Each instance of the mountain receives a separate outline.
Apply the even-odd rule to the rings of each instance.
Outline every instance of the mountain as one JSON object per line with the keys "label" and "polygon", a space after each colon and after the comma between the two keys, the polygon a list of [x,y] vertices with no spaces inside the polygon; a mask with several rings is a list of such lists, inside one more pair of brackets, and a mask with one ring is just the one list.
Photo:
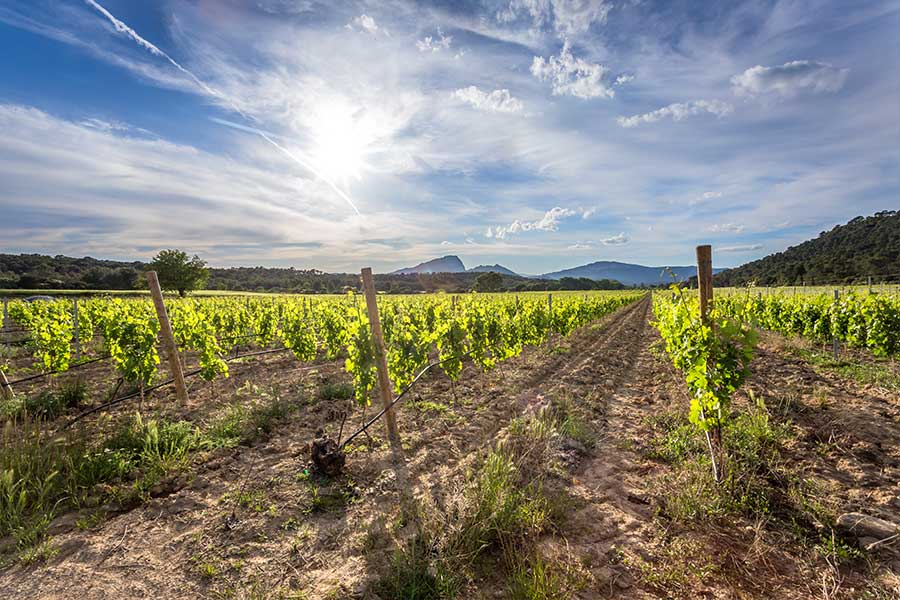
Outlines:
{"label": "mountain", "polygon": [[673,281],[669,269],[679,281],[683,281],[696,275],[696,266],[653,267],[612,261],[599,261],[585,265],[540,275],[540,278],[557,280],[567,277],[582,277],[594,280],[606,279],[615,280],[627,285],[656,285],[663,284]]}
{"label": "mountain", "polygon": [[715,276],[715,286],[737,286],[755,282],[759,285],[805,285],[866,282],[868,276],[872,276],[873,281],[896,281],[900,275],[900,211],[882,211],[872,216],[855,218],[844,225],[839,225],[813,239],[779,252],[735,268],[724,271]]}
{"label": "mountain", "polygon": [[515,276],[519,276],[518,274],[511,270],[498,264],[493,265],[480,265],[473,268],[467,270],[467,272],[496,272],[504,275]]}
{"label": "mountain", "polygon": [[449,255],[443,257],[430,260],[419,264],[413,267],[405,268],[394,271],[389,274],[396,275],[402,275],[424,273],[461,273],[466,271],[465,267],[459,257],[454,255]]}

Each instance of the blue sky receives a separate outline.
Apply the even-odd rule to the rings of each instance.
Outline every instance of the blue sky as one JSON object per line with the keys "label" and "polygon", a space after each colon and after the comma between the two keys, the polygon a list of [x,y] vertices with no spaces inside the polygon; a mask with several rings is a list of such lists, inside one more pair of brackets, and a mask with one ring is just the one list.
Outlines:
{"label": "blue sky", "polygon": [[213,265],[270,265],[352,272],[367,264],[384,271],[445,254],[458,254],[468,266],[498,262],[522,273],[539,273],[605,259],[654,265],[691,264],[696,243],[712,243],[716,266],[732,266],[775,252],[853,218],[900,205],[900,1],[812,1],[470,0],[462,2],[338,2],[306,0],[209,0],[141,2],[126,0],[0,0],[0,250],[144,260],[163,247],[179,247],[203,256]]}

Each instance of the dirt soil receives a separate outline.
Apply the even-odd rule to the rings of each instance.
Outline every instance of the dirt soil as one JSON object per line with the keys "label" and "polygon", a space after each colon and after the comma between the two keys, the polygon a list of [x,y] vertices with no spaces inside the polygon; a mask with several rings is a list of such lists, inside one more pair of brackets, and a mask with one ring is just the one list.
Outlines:
{"label": "dirt soil", "polygon": [[[829,561],[785,545],[776,524],[745,522],[719,526],[672,523],[660,514],[662,481],[672,467],[647,455],[647,419],[667,411],[687,409],[683,380],[658,349],[659,336],[650,325],[650,296],[565,337],[531,348],[486,374],[468,364],[455,387],[440,373],[429,373],[397,411],[403,448],[391,451],[380,423],[349,446],[344,476],[330,480],[309,470],[310,443],[320,427],[336,438],[349,401],[319,399],[318,390],[326,384],[349,380],[338,360],[302,366],[290,354],[252,359],[232,367],[231,380],[193,386],[190,406],[177,407],[170,391],[149,396],[142,410],[203,422],[231,403],[252,401],[268,389],[298,404],[286,422],[251,446],[200,453],[189,470],[156,489],[152,500],[126,512],[112,508],[83,527],[93,509],[57,517],[50,531],[58,553],[44,563],[14,565],[0,572],[0,598],[377,598],[372,584],[385,574],[398,541],[411,537],[409,513],[413,498],[442,508],[458,495],[479,451],[490,447],[512,419],[563,396],[588,409],[597,444],[580,450],[565,470],[564,487],[570,502],[559,527],[538,540],[543,554],[572,566],[582,580],[577,598],[890,598],[863,594],[871,580],[900,599],[900,558],[890,544],[848,565],[833,567]],[[762,341],[747,389],[766,400],[775,419],[789,424],[794,434],[787,450],[789,459],[821,485],[836,512],[860,511],[900,523],[900,401],[889,394],[825,376],[783,352],[775,336]],[[487,580],[466,591],[466,598],[508,598],[501,583]],[[344,436],[365,419],[358,409],[344,423]],[[128,418],[136,406],[118,408],[113,419]]]}

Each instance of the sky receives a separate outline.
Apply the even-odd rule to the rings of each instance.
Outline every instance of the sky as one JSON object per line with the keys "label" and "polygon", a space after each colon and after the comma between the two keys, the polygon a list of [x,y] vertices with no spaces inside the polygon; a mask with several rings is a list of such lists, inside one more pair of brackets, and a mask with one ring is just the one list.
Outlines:
{"label": "sky", "polygon": [[147,260],[161,248],[177,247],[201,256],[214,266],[287,266],[348,273],[370,265],[380,272],[455,253],[469,266],[499,263],[521,273],[538,274],[603,259],[657,266],[694,263],[694,245],[711,243],[716,267],[734,266],[782,250],[860,215],[900,208],[900,1],[470,0],[451,2],[271,0],[0,0],[0,252]]}

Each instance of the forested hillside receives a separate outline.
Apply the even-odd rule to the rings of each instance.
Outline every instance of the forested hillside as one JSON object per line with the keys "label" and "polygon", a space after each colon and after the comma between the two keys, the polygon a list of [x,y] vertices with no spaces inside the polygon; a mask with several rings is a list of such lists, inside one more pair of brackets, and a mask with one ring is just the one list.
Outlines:
{"label": "forested hillside", "polygon": [[766,257],[720,273],[715,276],[715,285],[720,286],[737,286],[754,282],[759,285],[808,285],[842,283],[865,283],[870,275],[874,281],[900,281],[900,211],[883,211],[868,217],[857,217],[846,224],[837,226],[813,239]]}

